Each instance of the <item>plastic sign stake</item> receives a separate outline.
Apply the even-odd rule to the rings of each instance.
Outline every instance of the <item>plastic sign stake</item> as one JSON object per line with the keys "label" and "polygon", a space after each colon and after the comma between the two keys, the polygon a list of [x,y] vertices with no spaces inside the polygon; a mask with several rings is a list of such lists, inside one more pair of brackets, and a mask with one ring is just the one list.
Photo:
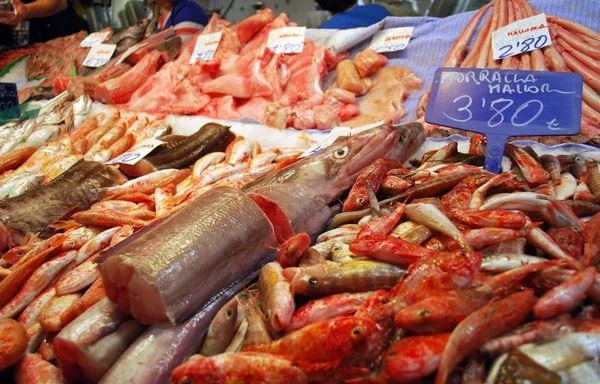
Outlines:
{"label": "plastic sign stake", "polygon": [[267,45],[270,50],[277,54],[286,54],[299,53],[303,51],[306,27],[285,27],[270,31],[268,38]]}
{"label": "plastic sign stake", "polygon": [[494,31],[492,35],[492,48],[494,60],[497,60],[516,55],[544,47],[552,44],[545,14],[542,13],[535,16],[520,20]]}
{"label": "plastic sign stake", "polygon": [[398,28],[392,28],[377,32],[374,36],[371,43],[370,48],[380,53],[398,51],[403,50],[407,47],[412,35],[414,28],[412,27],[400,27]]}
{"label": "plastic sign stake", "polygon": [[116,44],[96,44],[91,47],[90,51],[87,56],[83,63],[84,66],[91,67],[101,67],[105,65],[111,58],[116,48]]}
{"label": "plastic sign stake", "polygon": [[222,36],[222,32],[218,32],[210,34],[204,35],[199,35],[196,41],[192,55],[190,58],[190,64],[194,64],[196,61],[201,60],[207,61],[211,60],[216,52],[220,42]]}
{"label": "plastic sign stake", "polygon": [[577,73],[564,73],[529,71],[461,68],[439,68],[435,74],[425,119],[427,123],[451,127],[484,134],[487,139],[485,162],[485,169],[495,173],[499,173],[506,140],[512,136],[572,135],[580,133],[581,122],[583,77]]}

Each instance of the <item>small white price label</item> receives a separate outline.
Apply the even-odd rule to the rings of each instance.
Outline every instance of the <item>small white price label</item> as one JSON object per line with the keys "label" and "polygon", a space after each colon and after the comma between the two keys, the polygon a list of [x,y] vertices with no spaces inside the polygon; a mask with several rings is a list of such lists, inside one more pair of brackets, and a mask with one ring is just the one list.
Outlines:
{"label": "small white price label", "polygon": [[122,154],[115,158],[107,162],[106,164],[114,164],[119,163],[133,165],[137,163],[151,152],[157,147],[165,143],[159,139],[150,138],[141,142],[141,143],[131,150]]}
{"label": "small white price label", "polygon": [[370,48],[380,53],[387,52],[391,52],[403,50],[407,47],[411,38],[414,28],[412,27],[400,27],[398,28],[392,28],[377,32],[373,37]]}
{"label": "small white price label", "polygon": [[111,33],[111,31],[106,31],[102,32],[96,32],[92,33],[82,40],[80,44],[81,47],[91,47],[106,40]]}
{"label": "small white price label", "polygon": [[267,45],[270,50],[277,54],[288,54],[299,53],[303,51],[306,27],[286,27],[284,28],[277,29],[270,31],[268,38]]}
{"label": "small white price label", "polygon": [[116,48],[116,44],[97,44],[92,46],[86,58],[83,63],[84,66],[91,67],[100,67],[106,64],[111,58]]}
{"label": "small white price label", "polygon": [[117,60],[115,64],[116,65],[118,65],[125,61],[128,56],[129,56],[139,49],[149,44],[147,43],[138,43],[131,47],[126,50]]}
{"label": "small white price label", "polygon": [[492,46],[494,59],[497,60],[542,48],[552,44],[547,22],[545,14],[538,15],[517,21],[495,31],[492,35]]}
{"label": "small white price label", "polygon": [[196,41],[192,55],[190,58],[190,64],[194,64],[196,61],[201,60],[208,61],[212,59],[217,50],[222,36],[222,32],[217,32],[211,34],[203,35],[199,35]]}

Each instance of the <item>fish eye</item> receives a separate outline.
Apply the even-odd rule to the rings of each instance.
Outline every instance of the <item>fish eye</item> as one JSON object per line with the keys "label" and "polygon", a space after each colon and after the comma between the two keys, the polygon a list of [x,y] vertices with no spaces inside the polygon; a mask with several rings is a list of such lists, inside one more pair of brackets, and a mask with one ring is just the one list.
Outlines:
{"label": "fish eye", "polygon": [[309,284],[313,285],[313,286],[318,284],[318,280],[315,278],[313,277],[308,280]]}
{"label": "fish eye", "polygon": [[465,256],[467,255],[467,252],[463,250],[463,251],[460,252],[460,255]]}
{"label": "fish eye", "polygon": [[232,314],[232,310],[227,310],[226,313],[226,318],[228,318],[228,319],[232,317],[233,313]]}
{"label": "fish eye", "polygon": [[584,161],[583,157],[581,156],[576,156],[574,160],[577,163],[583,163]]}
{"label": "fish eye", "polygon": [[339,159],[344,158],[348,155],[349,152],[349,148],[346,146],[336,150],[334,154],[334,157]]}
{"label": "fish eye", "polygon": [[354,335],[359,335],[361,333],[361,329],[359,328],[355,328],[355,330],[354,328],[352,332],[353,334]]}
{"label": "fish eye", "polygon": [[17,255],[21,256],[22,254],[23,256],[23,250],[18,250],[17,253]]}
{"label": "fish eye", "polygon": [[364,198],[362,197],[358,197],[356,201],[359,203],[363,203],[364,202]]}
{"label": "fish eye", "polygon": [[417,311],[417,315],[421,317],[430,315],[428,310],[422,309]]}

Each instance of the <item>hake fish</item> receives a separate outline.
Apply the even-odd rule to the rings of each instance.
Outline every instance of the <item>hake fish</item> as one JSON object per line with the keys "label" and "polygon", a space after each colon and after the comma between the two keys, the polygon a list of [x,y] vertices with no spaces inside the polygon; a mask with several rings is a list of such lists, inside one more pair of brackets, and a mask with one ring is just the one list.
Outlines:
{"label": "hake fish", "polygon": [[0,201],[0,220],[6,227],[32,233],[37,233],[43,231],[50,225],[70,211],[77,208],[82,209],[88,209],[93,204],[99,201],[99,196],[94,191],[103,187],[108,187],[124,183],[126,179],[116,168],[103,165],[99,163],[81,160],[66,171],[47,184],[41,186],[19,196]]}
{"label": "hake fish", "polygon": [[246,193],[227,187],[214,188],[180,211],[154,226],[125,241],[107,253],[101,272],[108,299],[117,303],[139,321],[148,325],[167,320],[174,324],[186,319],[224,287],[254,271],[275,258],[275,252],[264,244],[275,246],[276,238],[292,231],[303,230],[312,236],[325,225],[332,212],[328,205],[350,187],[362,169],[376,159],[387,155],[395,145],[400,145],[408,152],[415,148],[424,137],[421,125],[403,129],[386,124],[341,140],[330,147],[280,170],[247,188]]}

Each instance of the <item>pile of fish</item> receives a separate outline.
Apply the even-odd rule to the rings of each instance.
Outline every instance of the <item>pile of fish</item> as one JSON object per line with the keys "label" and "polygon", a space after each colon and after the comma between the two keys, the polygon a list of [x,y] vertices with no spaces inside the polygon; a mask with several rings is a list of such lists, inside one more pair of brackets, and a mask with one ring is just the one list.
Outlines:
{"label": "pile of fish", "polygon": [[[150,24],[150,19],[144,19],[136,24],[117,33],[113,33],[111,27],[99,32],[111,32],[104,43],[109,44],[116,44],[115,58],[103,67],[97,68],[83,67],[83,63],[89,52],[89,48],[79,46],[87,34],[83,31],[69,36],[57,38],[41,44],[36,44],[33,49],[25,51],[28,55],[25,68],[26,79],[44,79],[39,85],[19,90],[19,101],[22,103],[30,99],[48,99],[60,94],[66,89],[71,77],[78,76],[76,82],[73,86],[74,93],[77,97],[90,88],[89,81],[99,83],[118,76],[130,69],[132,65],[138,62],[147,52],[160,47],[160,43],[164,43],[166,39],[175,37],[172,29],[144,40],[148,28]],[[145,48],[131,57],[123,57],[126,63],[116,64],[126,50],[143,40]],[[84,82],[81,78],[90,79]]]}
{"label": "pile of fish", "polygon": [[[352,60],[346,60],[347,53],[332,54],[325,45],[317,45],[310,39],[305,39],[302,52],[294,54],[275,54],[267,46],[269,32],[275,29],[296,25],[283,13],[276,17],[270,9],[265,9],[233,26],[215,14],[204,29],[185,43],[178,58],[166,64],[159,70],[150,63],[140,63],[119,79],[115,79],[108,89],[97,90],[94,97],[101,102],[116,104],[127,103],[132,110],[154,113],[197,114],[226,120],[251,117],[269,126],[281,128],[292,127],[299,129],[328,129],[341,125],[356,126],[383,119],[392,121],[404,116],[404,100],[412,93],[421,88],[421,82],[409,69],[398,67],[382,68],[387,62],[386,57],[368,48]],[[221,32],[221,40],[212,59],[207,61],[201,59],[189,64],[198,36]],[[337,68],[337,82],[325,91],[322,84],[328,72]],[[370,92],[363,100],[357,105],[357,97]],[[138,78],[146,81],[137,84]]]}
{"label": "pile of fish", "polygon": [[[572,141],[599,146],[598,137],[600,133],[600,50],[600,34],[578,23],[555,16],[547,16],[548,27],[553,43],[543,48],[498,60],[493,60],[492,45],[492,32],[513,22],[540,14],[525,0],[496,0],[481,8],[475,14],[456,41],[442,65],[444,67],[481,68],[565,72],[576,72],[581,74],[584,79],[581,133],[575,137],[547,136],[536,137],[536,140],[546,144],[553,144]],[[422,120],[426,112],[429,98],[429,92],[422,96],[417,111],[417,116]],[[448,128],[424,124],[429,135],[445,135]],[[490,13],[483,25],[479,34],[469,50],[469,43],[486,12],[491,9]]]}
{"label": "pile of fish", "polygon": [[600,333],[599,297],[600,281],[596,268],[600,260],[600,158],[597,151],[565,156],[537,155],[528,148],[506,146],[513,170],[495,175],[482,169],[481,143],[474,142],[469,153],[458,153],[456,141],[425,155],[412,171],[404,168],[395,158],[381,158],[363,170],[347,196],[342,212],[331,220],[328,231],[319,235],[311,248],[311,233],[298,233],[280,245],[275,260],[261,268],[257,285],[244,290],[222,307],[213,319],[199,352],[172,372],[173,383],[235,382],[240,383],[263,382],[410,382],[429,379],[441,384],[449,382],[498,382],[591,383],[600,380]]}
{"label": "pile of fish", "polygon": [[[335,143],[332,147],[297,161],[298,151],[279,149],[262,151],[252,142],[239,137],[231,142],[224,153],[211,153],[197,161],[191,170],[160,170],[117,186],[100,189],[105,200],[54,225],[65,231],[42,240],[34,236],[4,253],[0,291],[2,347],[9,352],[0,358],[2,368],[16,363],[15,378],[21,382],[49,377],[96,382],[168,382],[172,370],[200,348],[202,337],[216,312],[242,288],[256,278],[259,268],[276,256],[273,247],[299,233],[317,234],[334,212],[328,205],[348,189],[365,165],[389,153],[393,146],[406,156],[424,141],[423,128],[418,124],[401,130],[385,125]],[[268,173],[266,177],[252,183],[248,182]],[[202,191],[202,199],[193,198]]]}

